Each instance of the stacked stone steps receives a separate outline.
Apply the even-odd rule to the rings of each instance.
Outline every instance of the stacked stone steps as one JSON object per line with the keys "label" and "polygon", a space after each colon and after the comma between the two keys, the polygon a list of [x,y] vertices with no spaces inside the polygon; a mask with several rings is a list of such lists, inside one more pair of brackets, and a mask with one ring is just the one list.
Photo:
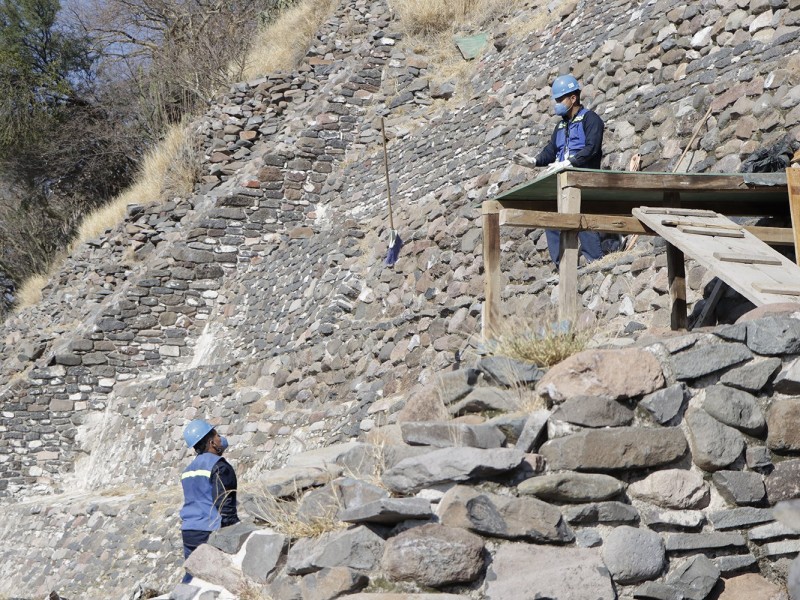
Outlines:
{"label": "stacked stone steps", "polygon": [[[365,442],[350,442],[293,455],[284,467],[261,475],[262,492],[245,493],[243,507],[257,523],[277,523],[263,507],[264,497],[285,499],[294,518],[310,523],[326,521],[329,531],[317,537],[297,537],[247,524],[220,531],[186,563],[202,579],[179,591],[196,599],[207,584],[249,580],[274,598],[334,598],[363,590],[367,593],[401,592],[411,599],[431,588],[460,597],[498,599],[517,597],[521,588],[558,598],[579,598],[587,588],[598,598],[707,598],[723,590],[752,589],[784,599],[789,562],[800,550],[800,531],[790,526],[798,518],[785,501],[791,499],[800,440],[789,430],[800,403],[777,390],[790,390],[800,331],[797,319],[771,317],[637,348],[586,350],[545,372],[501,357],[484,358],[471,368],[443,374],[425,395],[407,398],[404,406],[364,436]],[[767,363],[770,375],[756,388],[748,377],[749,392],[720,382],[737,382],[737,373]],[[528,384],[544,399],[539,410],[514,410],[510,402]],[[270,565],[247,559],[265,544],[272,548]],[[782,513],[796,516],[778,522],[772,508],[781,502]],[[234,538],[241,541],[226,553],[219,551]],[[695,355],[702,352],[707,357],[700,369]]]}

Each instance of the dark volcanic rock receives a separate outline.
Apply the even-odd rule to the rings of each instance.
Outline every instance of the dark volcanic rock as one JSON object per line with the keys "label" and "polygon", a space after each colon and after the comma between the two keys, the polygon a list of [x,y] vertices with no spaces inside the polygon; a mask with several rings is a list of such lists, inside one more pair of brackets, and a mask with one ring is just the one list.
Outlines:
{"label": "dark volcanic rock", "polygon": [[800,320],[784,317],[768,317],[763,319],[747,322],[747,346],[754,352],[764,355],[771,355],[794,354],[800,352]]}
{"label": "dark volcanic rock", "polygon": [[692,380],[724,369],[751,359],[753,355],[744,344],[715,344],[692,349],[678,354],[672,357],[672,367],[677,380]]}
{"label": "dark volcanic rock", "polygon": [[689,429],[689,441],[692,451],[692,459],[695,464],[705,471],[716,471],[727,467],[740,457],[745,447],[744,439],[739,431],[721,423],[700,409],[690,409],[687,413],[685,419]]}
{"label": "dark volcanic rock", "polygon": [[382,566],[391,580],[400,581],[412,581],[424,586],[437,587],[458,583],[470,582],[477,578],[484,565],[483,554],[484,543],[480,537],[462,529],[433,524],[428,524],[405,531],[387,541],[383,553]]}
{"label": "dark volcanic rock", "polygon": [[686,440],[680,428],[654,428],[626,427],[611,429],[586,431],[549,441],[541,447],[540,452],[546,459],[550,468],[555,470],[600,471],[611,471],[647,468],[669,464],[681,458],[687,450]]}

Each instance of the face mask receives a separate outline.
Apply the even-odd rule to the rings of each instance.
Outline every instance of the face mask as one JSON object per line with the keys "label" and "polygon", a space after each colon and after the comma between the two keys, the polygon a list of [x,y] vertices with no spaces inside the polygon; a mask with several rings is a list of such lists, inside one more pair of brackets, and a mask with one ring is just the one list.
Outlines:
{"label": "face mask", "polygon": [[568,114],[572,107],[569,107],[562,102],[557,102],[555,105],[555,114],[562,117]]}
{"label": "face mask", "polygon": [[220,454],[221,454],[228,448],[229,444],[227,438],[223,436],[220,436]]}

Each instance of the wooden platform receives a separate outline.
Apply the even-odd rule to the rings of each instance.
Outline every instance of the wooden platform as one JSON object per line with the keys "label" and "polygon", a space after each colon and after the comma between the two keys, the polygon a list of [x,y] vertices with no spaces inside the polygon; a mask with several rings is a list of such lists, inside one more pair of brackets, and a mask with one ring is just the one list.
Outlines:
{"label": "wooden platform", "polygon": [[[644,205],[664,209],[687,209],[709,211],[714,218],[719,212],[731,216],[777,217],[795,222],[794,228],[751,227],[739,228],[739,235],[719,233],[715,236],[703,235],[705,244],[714,238],[757,240],[771,244],[800,245],[800,177],[795,173],[744,174],[740,173],[683,174],[568,169],[559,173],[540,177],[483,202],[484,290],[483,337],[491,337],[501,315],[500,226],[539,227],[561,230],[561,258],[559,268],[559,318],[574,320],[577,316],[578,301],[577,286],[578,232],[586,230],[627,234],[663,235],[648,223],[632,216],[632,210]],[[718,263],[747,269],[747,263],[727,255],[745,255],[755,259],[750,263],[776,268],[761,272],[765,280],[750,279],[746,292],[759,299],[757,303],[793,299],[792,284],[776,274],[767,275],[785,269],[785,264],[758,263],[765,244],[755,251],[748,241],[747,250],[722,244],[709,254],[694,245],[684,247],[691,256],[708,255],[714,262],[713,271],[717,271]],[[667,258],[673,304],[673,328],[687,328],[684,252],[668,240]],[[716,222],[729,227],[735,223]],[[731,279],[736,280],[739,275],[731,274]],[[654,218],[653,223],[664,224]]]}

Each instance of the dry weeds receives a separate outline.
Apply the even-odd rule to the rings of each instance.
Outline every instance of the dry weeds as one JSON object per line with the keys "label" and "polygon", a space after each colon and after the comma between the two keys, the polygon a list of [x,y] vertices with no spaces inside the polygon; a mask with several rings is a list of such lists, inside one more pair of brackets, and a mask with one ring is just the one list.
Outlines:
{"label": "dry weeds", "polygon": [[487,347],[491,355],[499,355],[544,367],[550,367],[585,349],[595,333],[594,329],[579,329],[565,323],[543,318],[535,322],[522,318],[512,318],[505,319],[498,327],[493,339],[488,342]]}
{"label": "dry weeds", "polygon": [[334,0],[302,0],[283,13],[274,21],[267,25],[255,39],[246,58],[242,72],[244,79],[252,79],[267,73],[293,70],[306,54],[321,25],[334,9]]}
{"label": "dry weeds", "polygon": [[253,494],[254,502],[253,517],[267,524],[276,531],[293,539],[308,537],[317,537],[325,533],[345,528],[346,524],[338,520],[336,516],[341,508],[341,502],[333,507],[324,515],[312,518],[307,521],[300,519],[297,514],[298,501],[276,497],[265,488],[261,487]]}
{"label": "dry weeds", "polygon": [[46,286],[49,279],[48,275],[39,274],[35,274],[24,281],[18,289],[16,293],[16,299],[15,310],[20,310],[39,303],[42,297],[42,289]]}
{"label": "dry weeds", "polygon": [[544,0],[390,0],[390,4],[406,34],[405,42],[415,53],[425,56],[430,63],[429,72],[432,81],[437,82],[453,81],[456,85],[455,101],[467,100],[471,94],[469,83],[475,72],[478,60],[468,61],[463,59],[454,41],[455,35],[473,33],[488,28],[489,24],[512,14],[514,18],[507,34],[516,39],[522,39],[534,31],[541,31],[558,17],[549,11]]}

